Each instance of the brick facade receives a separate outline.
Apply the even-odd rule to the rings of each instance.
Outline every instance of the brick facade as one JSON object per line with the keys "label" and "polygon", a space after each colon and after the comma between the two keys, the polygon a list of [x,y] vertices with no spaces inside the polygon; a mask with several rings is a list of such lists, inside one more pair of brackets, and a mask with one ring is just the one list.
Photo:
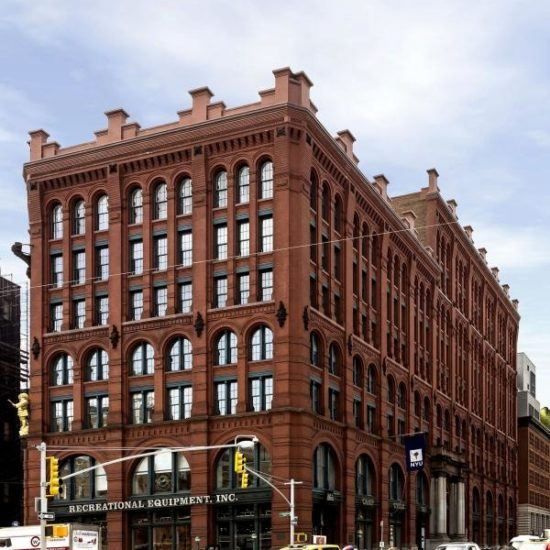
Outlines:
{"label": "brick facade", "polygon": [[[316,118],[306,74],[275,70],[275,89],[260,92],[261,102],[233,109],[212,101],[209,89],[192,90],[193,108],[179,113],[179,122],[143,130],[121,110],[107,112],[108,129],[97,132],[95,142],[62,149],[41,130],[31,132],[31,160],[25,167],[32,250],[32,338],[36,338],[31,379],[31,429],[26,454],[25,514],[27,523],[35,521],[34,498],[38,493],[38,454],[31,449],[43,438],[63,460],[82,453],[102,462],[147,446],[227,445],[237,434],[255,434],[270,457],[273,478],[304,481],[297,489],[298,531],[328,533],[332,541],[372,547],[382,538],[405,548],[419,543],[421,528],[427,538],[474,538],[480,544],[504,543],[515,530],[516,474],[515,366],[518,313],[508,294],[456,218],[454,206],[441,199],[435,170],[429,170],[429,185],[416,194],[389,199],[383,174],[370,181],[358,170],[350,131],[331,137]],[[242,511],[195,503],[172,533],[180,533],[185,548],[198,536],[201,545],[233,547]],[[254,510],[251,530],[272,532],[256,541],[240,533],[239,546],[283,547],[289,534],[285,502],[277,495],[258,487],[237,491],[238,501]],[[219,494],[216,468],[219,452],[186,454],[192,476],[192,495]],[[128,547],[142,535],[128,511],[113,510],[87,518],[106,523],[109,548]],[[407,475],[399,434],[418,430],[428,431],[428,458],[424,476]],[[136,460],[107,467],[108,491],[95,501],[129,501]],[[188,420],[170,421],[167,387],[192,386],[192,414]],[[168,373],[166,366],[174,337],[185,337],[192,347],[192,369]],[[87,398],[109,395],[108,426],[89,430],[85,413]],[[131,392],[155,392],[151,423],[133,424]],[[273,378],[272,409],[254,412],[251,379]],[[137,344],[149,343],[154,353],[152,373],[132,377],[131,358]],[[217,415],[218,384],[237,381],[235,414]],[[90,381],[85,368],[97,348],[108,352],[109,378]],[[227,329],[237,336],[237,358],[216,366],[218,338]],[[72,400],[72,430],[58,434],[52,430],[54,405]],[[273,352],[255,357],[253,336],[260,325],[273,333]],[[53,384],[52,370],[61,352],[73,359],[73,376]],[[192,179],[192,213],[179,214],[180,186],[183,177]],[[249,166],[249,201],[237,202],[238,173],[243,165]],[[192,266],[181,266],[181,232],[192,230]],[[130,247],[143,242],[143,273],[130,274]],[[182,313],[178,293],[183,283],[192,281],[192,311]],[[248,220],[250,254],[238,254],[239,222]],[[237,305],[239,275],[249,273],[250,303]],[[273,193],[261,196],[264,162],[273,163]],[[98,279],[98,248],[109,248],[109,277]],[[143,292],[143,315],[139,321],[130,318],[132,292]],[[85,251],[85,283],[75,285],[76,253]],[[214,298],[217,281],[226,278],[228,303],[218,308]],[[274,285],[272,297],[263,301],[262,273],[272,270]],[[136,188],[142,189],[142,212],[133,224],[131,199]],[[97,327],[99,298],[108,296],[108,324]],[[455,508],[462,497],[465,508],[464,532],[446,507]],[[268,217],[273,220],[273,250],[261,251]],[[157,270],[154,247],[166,237],[166,264]],[[156,316],[154,296],[166,287],[166,315]],[[99,197],[108,196],[108,229],[101,228]],[[52,284],[54,256],[62,257],[62,283]],[[73,329],[77,302],[84,299],[83,328]],[[84,231],[75,231],[77,202],[83,200]],[[223,186],[218,174],[227,173],[227,193],[220,202]],[[166,184],[166,215],[154,215],[164,208],[161,184]],[[436,482],[442,502],[435,522]],[[227,234],[227,255],[218,251]],[[356,468],[365,466],[366,475],[356,476]],[[227,534],[220,518],[228,513]]]}

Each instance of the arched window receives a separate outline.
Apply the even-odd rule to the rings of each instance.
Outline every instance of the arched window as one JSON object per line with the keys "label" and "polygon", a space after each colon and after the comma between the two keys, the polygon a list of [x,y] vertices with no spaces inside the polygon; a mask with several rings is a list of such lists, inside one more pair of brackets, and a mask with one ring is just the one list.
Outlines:
{"label": "arched window", "polygon": [[425,421],[430,421],[431,417],[431,406],[430,401],[428,397],[424,397],[423,417]]}
{"label": "arched window", "polygon": [[132,486],[132,493],[134,496],[164,493],[173,493],[186,492],[191,490],[191,471],[186,457],[181,453],[166,450],[155,455],[143,458],[137,465],[134,471]]}
{"label": "arched window", "polygon": [[486,497],[485,507],[486,527],[486,544],[489,546],[493,546],[494,540],[493,532],[494,520],[494,515],[493,498],[491,492],[487,490]]}
{"label": "arched window", "polygon": [[446,409],[444,413],[444,430],[446,431],[450,431],[451,427],[451,423],[450,414],[448,409]]}
{"label": "arched window", "polygon": [[[76,500],[93,500],[106,498],[108,486],[106,473],[103,467],[99,466],[94,470],[80,474],[66,481],[60,494],[56,499],[69,501]],[[80,455],[78,456],[72,456],[66,459],[61,463],[59,471],[60,477],[66,476],[97,465],[96,461],[93,457],[86,455]]]}
{"label": "arched window", "polygon": [[371,459],[368,455],[363,454],[358,459],[356,463],[356,495],[365,496],[370,496],[374,495],[375,488],[376,486],[375,481],[374,466]]}
{"label": "arched window", "polygon": [[88,356],[86,379],[90,381],[107,380],[109,376],[109,358],[107,352],[101,348],[97,348]]}
{"label": "arched window", "polygon": [[[236,489],[240,489],[239,477],[234,468],[234,459],[235,451],[231,449],[224,450],[217,460],[215,468],[216,474],[216,490]],[[258,443],[252,448],[246,448],[241,450],[246,460],[246,465],[266,476],[270,476],[272,465],[271,458],[265,447]],[[249,474],[249,487],[265,487],[267,484],[255,476]]]}
{"label": "arched window", "polygon": [[73,382],[73,360],[71,356],[65,353],[62,353],[55,358],[52,365],[52,385],[56,386],[72,384]]}
{"label": "arched window", "polygon": [[310,362],[313,366],[320,367],[320,351],[319,338],[316,332],[312,332],[310,336]]}
{"label": "arched window", "polygon": [[188,370],[192,368],[192,344],[186,337],[178,337],[171,345],[169,349],[169,354],[167,358],[167,364],[166,366],[168,371],[177,371]]}
{"label": "arched window", "polygon": [[236,202],[241,204],[249,202],[250,192],[250,171],[248,166],[244,165],[239,168],[237,172],[237,197]]}
{"label": "arched window", "polygon": [[353,247],[356,251],[357,250],[359,249],[360,241],[360,223],[357,214],[354,215],[353,230]]}
{"label": "arched window", "polygon": [[227,207],[227,189],[228,185],[227,180],[227,173],[224,171],[219,171],[215,178],[214,193],[214,207]]}
{"label": "arched window", "polygon": [[419,392],[416,391],[414,395],[414,413],[416,417],[421,417],[422,412],[422,408],[421,399]]}
{"label": "arched window", "polygon": [[267,326],[261,325],[256,329],[252,335],[250,343],[250,359],[253,361],[268,360],[273,358],[273,333]]}
{"label": "arched window", "polygon": [[340,377],[342,363],[341,354],[339,349],[336,344],[332,343],[329,348],[328,369],[329,373]]}
{"label": "arched window", "polygon": [[376,367],[372,364],[368,366],[367,377],[367,392],[374,395],[378,393],[377,382],[377,374]]}
{"label": "arched window", "polygon": [[355,356],[353,360],[353,381],[354,385],[358,387],[362,387],[364,382],[363,379],[363,372],[364,374],[363,364],[361,360],[358,356]]}
{"label": "arched window", "polygon": [[367,259],[367,262],[369,259],[369,250],[370,238],[369,229],[367,225],[368,224],[363,224],[362,229],[362,235],[361,252],[363,257]]}
{"label": "arched window", "polygon": [[437,426],[438,428],[442,428],[443,421],[442,414],[442,409],[440,405],[438,404],[436,408],[436,418]]}
{"label": "arched window", "polygon": [[102,195],[97,199],[96,218],[96,230],[104,230],[108,229],[109,223],[108,195]]}
{"label": "arched window", "polygon": [[59,203],[52,208],[51,219],[51,238],[55,239],[59,239],[63,237],[63,212],[62,207]]}
{"label": "arched window", "polygon": [[388,390],[387,399],[389,403],[394,404],[396,395],[395,392],[396,392],[395,387],[395,382],[392,376],[388,377]]}
{"label": "arched window", "polygon": [[318,192],[318,182],[317,177],[314,171],[312,169],[310,177],[310,207],[313,211],[317,212]]}
{"label": "arched window", "polygon": [[334,491],[337,487],[336,464],[336,459],[334,451],[331,446],[325,443],[321,443],[315,450],[313,457],[314,488],[329,491]]}
{"label": "arched window", "polygon": [[138,187],[131,192],[130,199],[130,224],[139,224],[143,222],[143,199],[142,188]]}
{"label": "arched window", "polygon": [[343,209],[342,200],[338,194],[335,199],[334,222],[334,228],[338,233],[342,233],[343,227]]}
{"label": "arched window", "polygon": [[270,161],[266,161],[261,165],[260,172],[260,186],[259,199],[273,198],[273,163]]}
{"label": "arched window", "polygon": [[417,506],[429,506],[429,489],[428,482],[426,476],[423,472],[418,472],[416,476],[416,502]]}
{"label": "arched window", "polygon": [[73,233],[76,235],[80,235],[85,233],[85,205],[84,201],[80,199],[75,202],[73,209]]}
{"label": "arched window", "polygon": [[323,184],[322,197],[322,217],[324,221],[329,222],[330,220],[330,211],[331,207],[330,198],[330,190],[328,185],[326,182]]}
{"label": "arched window", "polygon": [[215,365],[224,365],[237,363],[237,356],[238,352],[237,345],[237,336],[232,331],[226,330],[219,335],[216,344],[216,348]]}
{"label": "arched window", "polygon": [[178,206],[178,214],[183,215],[187,215],[192,213],[192,179],[186,176],[180,180],[178,190],[179,199]]}
{"label": "arched window", "polygon": [[152,346],[149,343],[141,342],[134,347],[131,357],[131,375],[144,375],[153,374],[154,370],[154,351]]}
{"label": "arched window", "polygon": [[407,392],[405,384],[401,382],[398,387],[398,406],[402,409],[406,409],[407,407]]}
{"label": "arched window", "polygon": [[389,496],[390,500],[397,501],[404,501],[404,496],[403,492],[404,488],[404,476],[401,467],[397,464],[394,463],[390,468],[389,477]]}
{"label": "arched window", "polygon": [[154,192],[154,219],[167,219],[167,186],[165,182],[161,182],[156,185]]}

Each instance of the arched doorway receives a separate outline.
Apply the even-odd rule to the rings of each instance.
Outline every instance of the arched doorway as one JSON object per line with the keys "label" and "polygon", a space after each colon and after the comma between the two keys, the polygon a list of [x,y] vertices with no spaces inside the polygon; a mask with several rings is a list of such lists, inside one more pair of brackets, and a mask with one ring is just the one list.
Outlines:
{"label": "arched doorway", "polygon": [[474,487],[472,498],[472,536],[473,542],[477,543],[480,547],[482,545],[481,534],[481,519],[480,515],[481,511],[480,496],[478,489]]}
{"label": "arched doorway", "polygon": [[390,508],[389,533],[390,545],[398,548],[402,548],[405,520],[406,504],[404,490],[404,475],[402,469],[398,464],[394,463],[390,468],[389,473],[389,495]]}
{"label": "arched doorway", "polygon": [[[249,475],[249,488],[241,489],[238,482],[238,476],[234,469],[234,450],[228,449],[221,453],[218,457],[215,464],[215,493],[219,502],[213,508],[215,529],[209,544],[223,550],[261,550],[271,548],[271,508],[272,492],[265,482],[253,475]],[[264,476],[271,476],[271,458],[268,452],[260,443],[251,448],[242,450],[245,457],[247,466],[259,472]]]}
{"label": "arched doorway", "polygon": [[494,545],[494,534],[493,536],[494,528],[494,511],[493,498],[491,493],[487,490],[486,497],[485,507],[486,513],[486,535],[485,539],[486,541],[486,545],[490,547]]}
{"label": "arched doorway", "polygon": [[371,459],[368,455],[364,454],[358,458],[356,465],[355,477],[356,493],[356,511],[355,534],[355,544],[359,550],[367,549],[369,550],[375,547],[374,534],[374,529],[376,525],[376,505],[377,505],[375,493],[376,484],[374,466]]}
{"label": "arched doorway", "polygon": [[339,534],[341,496],[336,466],[337,462],[335,452],[329,444],[322,443],[315,450],[313,457],[313,495],[312,524],[313,534],[326,535],[328,544],[336,544],[340,541]]}
{"label": "arched doorway", "polygon": [[429,488],[428,481],[425,474],[421,471],[416,474],[416,545],[419,550],[425,550],[426,546],[426,540],[429,536],[428,527],[429,529],[429,517],[430,513],[429,504]]}
{"label": "arched doorway", "polygon": [[[129,521],[131,533],[132,550],[141,550],[147,548],[154,548],[158,550],[191,550],[191,511],[189,506],[180,506],[172,508],[164,507],[144,511],[130,512]],[[131,492],[133,497],[156,496],[163,496],[162,500],[168,500],[163,497],[180,496],[191,492],[191,472],[188,461],[184,455],[167,449],[161,453],[143,458],[138,462],[133,471]]]}

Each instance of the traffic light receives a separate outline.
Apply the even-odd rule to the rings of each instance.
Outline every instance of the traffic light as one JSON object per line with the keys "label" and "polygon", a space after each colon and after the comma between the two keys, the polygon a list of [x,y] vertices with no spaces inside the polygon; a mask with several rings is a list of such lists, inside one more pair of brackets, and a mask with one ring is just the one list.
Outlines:
{"label": "traffic light", "polygon": [[237,450],[235,453],[234,460],[234,471],[238,474],[243,474],[245,471],[246,459],[241,451]]}
{"label": "traffic light", "polygon": [[244,471],[241,476],[241,485],[240,485],[243,489],[248,487],[249,481],[248,476],[250,475],[245,471]]}
{"label": "traffic light", "polygon": [[49,491],[47,496],[53,497],[59,495],[62,482],[59,477],[59,461],[56,457],[50,456],[52,457],[47,457],[48,465],[48,485]]}

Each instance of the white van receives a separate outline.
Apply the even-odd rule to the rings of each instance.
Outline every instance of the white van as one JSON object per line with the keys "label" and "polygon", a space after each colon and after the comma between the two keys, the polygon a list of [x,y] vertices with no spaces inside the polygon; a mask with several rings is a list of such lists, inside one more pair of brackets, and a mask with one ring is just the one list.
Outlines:
{"label": "white van", "polygon": [[[46,534],[47,548],[59,550],[101,550],[99,527],[94,525],[64,524],[52,524],[46,526]],[[40,526],[37,525],[33,526],[25,526],[0,528],[0,549],[4,548],[15,550],[37,550],[41,547],[40,540]]]}

